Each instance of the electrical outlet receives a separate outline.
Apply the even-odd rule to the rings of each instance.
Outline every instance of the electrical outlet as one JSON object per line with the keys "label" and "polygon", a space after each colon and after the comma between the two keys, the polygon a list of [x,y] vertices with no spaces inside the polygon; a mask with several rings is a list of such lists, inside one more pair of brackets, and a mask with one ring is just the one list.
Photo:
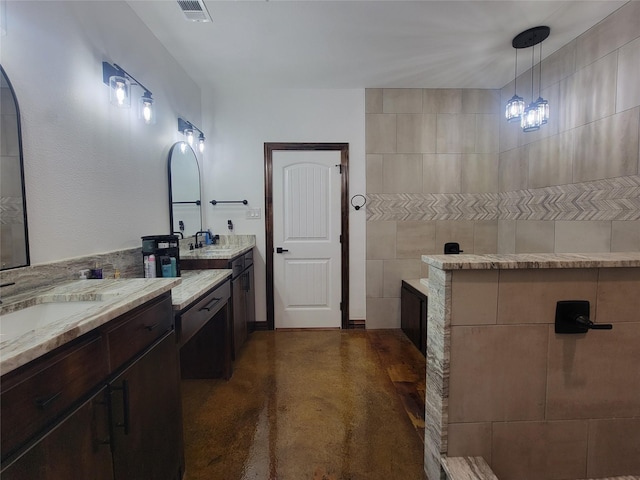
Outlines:
{"label": "electrical outlet", "polygon": [[255,209],[248,209],[246,212],[246,219],[256,220],[261,218],[261,210],[262,209],[259,208]]}

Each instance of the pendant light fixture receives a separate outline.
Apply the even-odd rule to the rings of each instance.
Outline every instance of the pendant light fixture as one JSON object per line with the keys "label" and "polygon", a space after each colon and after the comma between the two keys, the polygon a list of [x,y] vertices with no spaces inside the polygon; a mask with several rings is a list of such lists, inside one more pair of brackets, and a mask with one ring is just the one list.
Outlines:
{"label": "pendant light fixture", "polygon": [[178,131],[184,134],[186,138],[186,142],[189,146],[193,146],[194,141],[195,137],[194,130],[196,130],[199,132],[198,143],[198,148],[201,154],[204,152],[205,144],[205,137],[203,132],[197,127],[190,122],[181,118],[178,118]]}
{"label": "pendant light fixture", "polygon": [[[529,132],[539,130],[540,126],[547,123],[549,116],[549,103],[540,96],[541,86],[541,70],[542,52],[540,46],[540,62],[539,66],[538,99],[534,101],[534,69],[535,51],[534,46],[543,42],[550,35],[550,28],[546,26],[534,27],[522,32],[512,39],[512,47],[516,50],[516,79],[517,77],[517,50],[532,47],[531,78],[531,101],[528,106],[524,109],[524,101],[514,91],[514,96],[507,104],[505,111],[506,118],[510,122],[520,121],[521,128],[525,132]],[[518,104],[518,99],[523,102]]]}
{"label": "pendant light fixture", "polygon": [[514,78],[514,96],[507,102],[505,110],[505,116],[508,122],[512,123],[515,122],[519,122],[523,113],[525,108],[525,104],[523,98],[517,95],[517,54],[518,50],[516,48],[516,56]]}
{"label": "pendant light fixture", "polygon": [[152,92],[145,87],[121,67],[116,64],[111,65],[107,62],[103,62],[103,82],[110,87],[110,102],[114,105],[120,108],[131,108],[131,86],[136,85],[143,89],[143,94],[139,101],[139,115],[145,124],[151,124],[155,123],[154,101],[152,97]]}

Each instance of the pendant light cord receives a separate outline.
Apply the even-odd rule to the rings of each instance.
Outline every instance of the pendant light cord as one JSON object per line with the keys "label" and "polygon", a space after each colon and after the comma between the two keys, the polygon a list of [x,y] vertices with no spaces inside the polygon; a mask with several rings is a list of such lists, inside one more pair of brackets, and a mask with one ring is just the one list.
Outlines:
{"label": "pendant light cord", "polygon": [[541,98],[541,71],[542,53],[542,42],[540,42],[540,48],[539,46],[540,51],[539,60],[539,98]]}
{"label": "pendant light cord", "polygon": [[516,58],[514,72],[514,96],[517,95],[517,54],[518,50],[519,49],[515,48],[516,52]]}

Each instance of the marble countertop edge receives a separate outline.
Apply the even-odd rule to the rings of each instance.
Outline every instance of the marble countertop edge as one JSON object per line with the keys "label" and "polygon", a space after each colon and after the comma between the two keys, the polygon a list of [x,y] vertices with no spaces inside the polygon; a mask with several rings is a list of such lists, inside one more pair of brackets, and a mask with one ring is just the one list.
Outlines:
{"label": "marble countertop edge", "polygon": [[231,277],[232,273],[232,269],[212,269],[208,270],[183,270],[181,278],[182,280],[181,284],[172,289],[173,311],[180,311],[186,308],[197,300],[209,291],[215,288]]}
{"label": "marble countertop edge", "polygon": [[449,255],[422,255],[422,261],[427,264],[443,270],[512,269],[572,268],[605,268],[640,267],[640,252],[624,252],[620,253],[570,253],[548,254],[493,254],[479,255],[471,254]]}

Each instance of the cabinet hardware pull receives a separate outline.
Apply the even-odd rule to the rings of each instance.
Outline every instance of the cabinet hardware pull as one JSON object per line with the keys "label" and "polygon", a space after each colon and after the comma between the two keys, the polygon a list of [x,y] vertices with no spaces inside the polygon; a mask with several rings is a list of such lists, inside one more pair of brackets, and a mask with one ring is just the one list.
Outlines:
{"label": "cabinet hardware pull", "polygon": [[128,381],[123,379],[122,387],[112,387],[113,390],[118,391],[122,391],[123,403],[123,422],[119,423],[116,423],[116,427],[120,427],[124,429],[124,434],[128,436],[130,429],[130,423],[129,400],[129,394]]}
{"label": "cabinet hardware pull", "polygon": [[154,329],[161,323],[159,322],[158,322],[151,325],[150,325],[143,327],[149,331],[155,330]]}
{"label": "cabinet hardware pull", "polygon": [[221,298],[214,298],[210,303],[200,309],[201,312],[203,310],[210,311],[220,302]]}
{"label": "cabinet hardware pull", "polygon": [[56,393],[49,396],[45,398],[36,399],[35,402],[37,407],[42,410],[46,409],[49,405],[55,401],[62,393],[62,391],[60,391]]}

